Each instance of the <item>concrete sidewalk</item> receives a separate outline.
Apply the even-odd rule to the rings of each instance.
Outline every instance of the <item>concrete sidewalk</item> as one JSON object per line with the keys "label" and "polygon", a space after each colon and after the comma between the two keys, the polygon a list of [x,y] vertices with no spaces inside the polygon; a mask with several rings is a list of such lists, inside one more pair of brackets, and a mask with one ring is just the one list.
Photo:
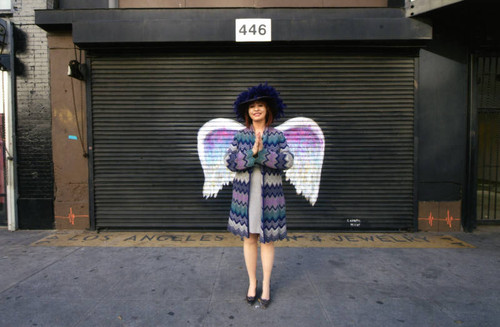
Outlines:
{"label": "concrete sidewalk", "polygon": [[444,248],[277,248],[271,291],[273,301],[267,310],[249,306],[244,301],[247,279],[241,248],[235,247],[59,247],[29,246],[34,242],[52,234],[55,231],[26,231],[10,232],[0,229],[0,326],[253,326],[257,325],[284,326],[500,326],[500,227],[482,227],[473,233],[457,233],[452,236],[477,247],[456,249]]}

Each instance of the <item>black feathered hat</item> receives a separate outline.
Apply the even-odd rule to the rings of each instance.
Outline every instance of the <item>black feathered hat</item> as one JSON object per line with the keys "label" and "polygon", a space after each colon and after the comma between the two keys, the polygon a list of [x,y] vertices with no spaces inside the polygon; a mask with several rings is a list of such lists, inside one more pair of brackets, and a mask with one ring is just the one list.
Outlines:
{"label": "black feathered hat", "polygon": [[236,113],[237,118],[244,121],[245,119],[245,112],[248,108],[249,104],[253,102],[258,100],[262,100],[266,102],[271,110],[273,115],[274,119],[278,119],[284,116],[284,110],[286,107],[279,95],[279,93],[273,87],[268,85],[267,82],[264,84],[260,84],[256,86],[251,87],[239,94],[236,100],[233,105],[234,112]]}

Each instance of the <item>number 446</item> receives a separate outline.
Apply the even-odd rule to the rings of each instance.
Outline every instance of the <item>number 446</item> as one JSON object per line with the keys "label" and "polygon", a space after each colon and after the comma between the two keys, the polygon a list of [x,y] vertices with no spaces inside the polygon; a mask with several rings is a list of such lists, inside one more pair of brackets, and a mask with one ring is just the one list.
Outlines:
{"label": "number 446", "polygon": [[244,35],[247,35],[247,33],[252,33],[250,34],[256,35],[257,33],[261,35],[266,35],[267,31],[266,26],[265,24],[262,24],[257,27],[257,25],[255,24],[251,25],[250,28],[247,29],[247,25],[243,24],[239,30],[239,34],[240,33]]}

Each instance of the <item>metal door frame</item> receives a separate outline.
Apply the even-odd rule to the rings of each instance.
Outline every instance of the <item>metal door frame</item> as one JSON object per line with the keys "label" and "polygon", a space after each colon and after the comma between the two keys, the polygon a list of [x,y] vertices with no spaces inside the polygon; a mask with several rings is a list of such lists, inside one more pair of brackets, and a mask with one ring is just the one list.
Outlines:
{"label": "metal door frame", "polygon": [[[464,217],[463,224],[465,230],[470,232],[477,227],[478,224],[500,224],[500,219],[492,220],[483,220],[478,216],[477,207],[478,203],[477,194],[478,188],[479,150],[479,98],[479,80],[480,76],[479,67],[479,59],[486,56],[493,57],[497,57],[497,65],[500,64],[500,53],[498,51],[490,53],[482,52],[471,53],[469,57],[469,67],[468,116],[467,121],[468,125],[467,148],[467,154],[466,179],[465,183],[466,187],[463,206]],[[500,206],[500,202],[495,205]]]}

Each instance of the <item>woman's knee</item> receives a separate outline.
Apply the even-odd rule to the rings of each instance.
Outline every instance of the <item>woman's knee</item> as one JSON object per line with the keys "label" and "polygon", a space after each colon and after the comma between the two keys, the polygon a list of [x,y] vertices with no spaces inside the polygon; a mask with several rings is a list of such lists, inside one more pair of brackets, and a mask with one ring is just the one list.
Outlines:
{"label": "woman's knee", "polygon": [[259,236],[258,234],[250,234],[248,238],[244,238],[244,242],[248,244],[257,244]]}
{"label": "woman's knee", "polygon": [[275,248],[274,247],[274,242],[268,242],[266,243],[261,243],[261,247],[271,249]]}

